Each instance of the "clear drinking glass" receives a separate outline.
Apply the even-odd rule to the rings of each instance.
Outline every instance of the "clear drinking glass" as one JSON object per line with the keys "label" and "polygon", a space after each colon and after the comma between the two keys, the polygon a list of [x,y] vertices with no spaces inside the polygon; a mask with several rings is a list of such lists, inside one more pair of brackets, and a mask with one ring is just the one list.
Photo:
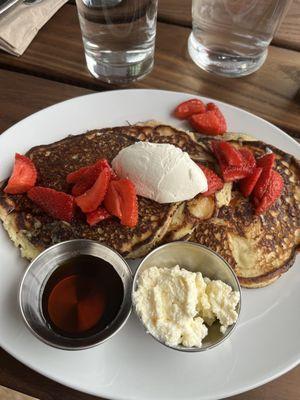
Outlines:
{"label": "clear drinking glass", "polygon": [[156,29],[157,5],[157,0],[76,0],[84,47],[87,66],[92,75],[106,82],[125,84],[141,78],[151,71],[153,66]]}
{"label": "clear drinking glass", "polygon": [[282,17],[293,0],[193,0],[192,7],[193,30],[189,38],[188,45],[189,54],[195,63],[205,70],[220,75],[230,77],[238,77],[250,74],[259,69],[267,57],[268,46],[272,39]]}

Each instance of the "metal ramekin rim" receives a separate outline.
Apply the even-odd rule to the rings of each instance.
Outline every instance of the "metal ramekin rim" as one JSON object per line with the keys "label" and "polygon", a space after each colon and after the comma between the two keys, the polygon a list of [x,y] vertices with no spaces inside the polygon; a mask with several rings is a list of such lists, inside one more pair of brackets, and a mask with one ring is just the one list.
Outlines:
{"label": "metal ramekin rim", "polygon": [[[182,352],[191,353],[195,353],[204,352],[216,347],[228,339],[235,330],[237,326],[240,317],[242,302],[242,294],[241,287],[236,274],[233,269],[227,261],[219,254],[213,250],[204,245],[190,241],[182,241],[178,240],[168,243],[166,243],[154,249],[149,253],[145,256],[139,264],[134,275],[133,279],[131,297],[132,295],[132,305],[140,323],[146,332],[159,343],[170,349]],[[236,322],[229,327],[229,331],[217,342],[205,348],[201,347],[195,347],[175,346],[169,345],[158,338],[150,332],[148,331],[136,309],[136,305],[133,299],[133,297],[137,283],[139,272],[141,267],[144,263],[150,256],[156,252],[160,251],[162,248],[175,246],[179,243],[183,243],[183,242],[189,246],[202,248],[210,252],[215,256],[221,259],[231,273],[237,285],[240,298],[237,312],[238,314]]]}

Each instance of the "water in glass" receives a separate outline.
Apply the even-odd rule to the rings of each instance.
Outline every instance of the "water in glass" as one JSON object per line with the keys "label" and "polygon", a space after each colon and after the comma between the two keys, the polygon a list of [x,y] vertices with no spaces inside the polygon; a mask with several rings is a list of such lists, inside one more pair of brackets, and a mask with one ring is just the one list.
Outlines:
{"label": "water in glass", "polygon": [[267,56],[267,49],[282,18],[292,0],[193,0],[192,6],[193,26],[193,31],[189,38],[188,46],[190,55],[195,63],[206,70],[223,76],[236,77],[250,74],[260,68]]}
{"label": "water in glass", "polygon": [[156,28],[157,0],[76,0],[84,47],[86,60],[88,69],[94,76],[110,83],[127,83],[141,78],[151,71],[153,64]]}

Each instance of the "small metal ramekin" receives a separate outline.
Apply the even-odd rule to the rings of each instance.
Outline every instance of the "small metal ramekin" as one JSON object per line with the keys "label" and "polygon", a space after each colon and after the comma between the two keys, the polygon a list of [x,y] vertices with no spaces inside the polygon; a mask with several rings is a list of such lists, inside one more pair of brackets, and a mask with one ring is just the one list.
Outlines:
{"label": "small metal ramekin", "polygon": [[[132,291],[132,296],[138,287],[139,275],[147,269],[154,266],[171,268],[177,265],[190,271],[195,272],[201,272],[203,277],[207,277],[213,280],[222,280],[236,291],[240,293],[240,300],[236,310],[239,316],[241,308],[241,289],[236,275],[228,263],[219,255],[215,252],[204,246],[196,243],[190,242],[178,241],[163,245],[155,249],[146,256],[140,264],[134,276]],[[168,347],[179,351],[190,352],[201,352],[212,348],[220,344],[230,337],[236,326],[237,322],[227,328],[225,334],[220,333],[220,324],[216,321],[208,330],[208,335],[204,338],[202,347],[186,347],[181,345],[173,346],[167,344],[148,332],[136,310],[135,305],[133,300],[134,308],[145,330],[155,339],[160,343]]]}
{"label": "small metal ramekin", "polygon": [[[110,248],[102,244],[89,240],[80,239],[62,242],[51,247],[42,252],[38,257],[34,259],[27,269],[24,275],[20,286],[19,295],[19,304],[22,316],[27,326],[34,335],[44,342],[54,347],[66,350],[79,350],[92,347],[104,342],[120,330],[130,315],[131,307],[132,273],[126,261],[116,252]],[[124,295],[123,300],[118,313],[114,320],[104,329],[90,336],[82,338],[71,338],[63,336],[53,331],[51,327],[44,317],[42,309],[42,297],[44,289],[48,279],[56,269],[65,261],[79,255],[91,255],[102,259],[111,264],[120,277],[123,283]]]}

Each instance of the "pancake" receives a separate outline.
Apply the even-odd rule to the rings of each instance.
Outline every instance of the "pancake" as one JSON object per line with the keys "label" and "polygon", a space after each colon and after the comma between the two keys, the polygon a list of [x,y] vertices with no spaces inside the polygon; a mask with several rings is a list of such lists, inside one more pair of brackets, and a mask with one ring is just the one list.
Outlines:
{"label": "pancake", "polygon": [[[247,145],[257,157],[271,150],[276,154],[276,169],[284,179],[285,185],[282,195],[268,211],[260,216],[256,216],[250,202],[242,196],[235,185],[226,182],[223,189],[211,196],[205,197],[200,194],[193,199],[185,202],[163,205],[142,197],[138,197],[139,209],[139,224],[133,229],[121,225],[117,219],[106,220],[93,227],[88,226],[83,215],[78,211],[72,224],[55,220],[43,212],[30,201],[26,195],[8,195],[0,190],[0,217],[13,242],[20,248],[24,257],[31,259],[48,246],[61,241],[76,238],[88,238],[107,244],[128,258],[141,257],[160,244],[176,240],[189,240],[205,245],[221,254],[235,270],[242,286],[251,288],[265,286],[273,282],[292,266],[299,246],[299,199],[299,163],[291,156],[271,146],[241,134],[227,134],[222,137],[238,147]],[[172,127],[155,122],[144,125],[117,127],[92,131],[78,136],[71,136],[52,144],[32,148],[27,154],[34,162],[38,170],[38,184],[70,193],[70,187],[66,182],[66,175],[72,171],[95,162],[98,158],[107,158],[110,162],[120,150],[140,140],[158,143],[171,143],[188,152],[193,160],[201,163],[218,172],[218,165],[210,149],[211,137],[204,137],[178,130]]]}
{"label": "pancake", "polygon": [[[234,187],[231,194],[231,199],[229,203],[216,208],[214,216],[208,220],[198,224],[190,238],[191,241],[206,245],[224,257],[234,269],[242,286],[250,288],[261,287],[268,285],[277,279],[293,265],[300,240],[300,208],[299,163],[291,156],[271,146],[258,141],[230,141],[238,147],[245,145],[251,149],[257,158],[271,150],[276,154],[276,164],[275,168],[281,175],[284,181],[284,189],[279,199],[263,215],[255,216],[253,207],[248,198],[244,198],[238,190]],[[207,140],[208,146],[211,140]]]}
{"label": "pancake", "polygon": [[[163,242],[184,239],[205,245],[222,255],[234,269],[242,286],[250,288],[261,287],[268,285],[277,279],[293,265],[300,242],[300,188],[299,184],[300,174],[299,162],[295,158],[272,146],[257,140],[251,136],[240,133],[228,133],[219,138],[214,136],[213,140],[227,140],[237,147],[248,146],[257,158],[269,151],[273,151],[276,156],[276,169],[283,177],[285,185],[281,196],[267,212],[260,216],[256,216],[249,199],[245,199],[233,183],[225,183],[224,188],[213,196],[205,197],[200,194],[193,199],[183,203],[177,208]],[[143,140],[156,141],[160,142],[170,135],[173,139],[173,144],[177,146],[180,140],[185,143],[185,149],[195,161],[199,161],[219,173],[217,162],[210,151],[211,137],[177,130],[155,121],[150,121],[149,126],[156,128],[144,136],[134,134],[135,130],[131,130],[131,135]],[[194,146],[196,140],[201,147]],[[163,132],[162,138],[156,132]]]}
{"label": "pancake", "polygon": [[[0,191],[0,216],[4,226],[15,245],[20,247],[22,255],[30,260],[34,258],[37,254],[50,245],[66,240],[80,238],[90,239],[105,243],[127,257],[132,258],[140,257],[148,253],[161,239],[164,235],[178,206],[177,204],[160,204],[142,197],[138,197],[139,221],[137,227],[129,228],[122,225],[116,217],[103,221],[92,228],[86,223],[84,215],[78,210],[72,223],[56,220],[46,214],[24,195],[8,195]],[[99,131],[92,131],[82,135],[72,136],[55,143],[36,147],[28,151],[27,156],[33,160],[38,172],[38,178],[37,185],[44,186],[69,193],[71,188],[66,181],[67,174],[79,168],[93,163],[100,158],[107,158],[109,162],[117,155],[120,150],[134,143],[135,139],[129,136],[114,134],[106,129]]]}

